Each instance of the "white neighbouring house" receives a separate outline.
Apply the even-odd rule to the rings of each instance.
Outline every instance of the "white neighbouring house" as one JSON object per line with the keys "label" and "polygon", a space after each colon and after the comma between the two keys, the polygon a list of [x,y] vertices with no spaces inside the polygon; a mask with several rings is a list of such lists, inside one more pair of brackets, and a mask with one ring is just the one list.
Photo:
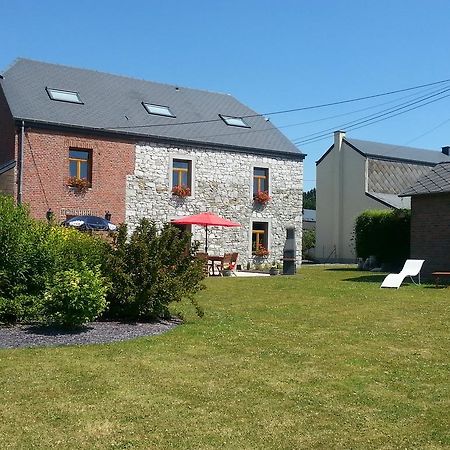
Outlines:
{"label": "white neighbouring house", "polygon": [[355,219],[366,209],[389,209],[410,208],[410,199],[397,196],[419,178],[430,171],[438,162],[449,161],[448,147],[444,147],[442,152],[372,142],[347,138],[344,131],[335,131],[334,136],[334,143],[316,163],[316,188],[317,192],[316,207],[316,240],[315,257],[322,262],[355,262],[356,258],[353,241]]}

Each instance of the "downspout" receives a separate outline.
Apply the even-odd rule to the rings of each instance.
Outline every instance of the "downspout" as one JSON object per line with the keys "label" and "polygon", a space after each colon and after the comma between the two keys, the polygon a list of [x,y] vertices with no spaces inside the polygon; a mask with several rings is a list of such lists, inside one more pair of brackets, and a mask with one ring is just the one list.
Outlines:
{"label": "downspout", "polygon": [[23,172],[24,150],[24,121],[22,121],[21,126],[21,134],[19,152],[19,157],[18,180],[18,186],[17,203],[20,204],[22,203],[23,183]]}

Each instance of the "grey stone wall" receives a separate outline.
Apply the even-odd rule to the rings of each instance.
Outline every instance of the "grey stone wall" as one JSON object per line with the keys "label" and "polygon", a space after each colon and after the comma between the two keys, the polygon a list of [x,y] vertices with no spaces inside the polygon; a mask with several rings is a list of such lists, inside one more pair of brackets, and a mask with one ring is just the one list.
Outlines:
{"label": "grey stone wall", "polygon": [[[136,146],[135,173],[127,178],[126,204],[126,219],[131,231],[142,217],[147,217],[160,225],[174,218],[209,211],[240,223],[242,227],[234,228],[210,227],[208,235],[208,254],[215,254],[234,251],[239,253],[238,264],[245,268],[248,262],[255,263],[251,250],[251,233],[253,221],[267,221],[269,225],[269,246],[270,254],[265,261],[281,260],[286,234],[285,225],[292,224],[296,227],[297,253],[298,265],[301,261],[303,162],[284,157],[266,157],[250,153],[241,153],[181,146],[174,147],[161,144],[141,144]],[[171,170],[173,158],[192,160],[193,172],[192,195],[181,200],[171,194]],[[265,207],[254,206],[252,191],[253,171],[254,166],[269,168],[269,183],[271,199]],[[204,227],[192,226],[193,240],[200,241],[203,249],[205,238]]]}

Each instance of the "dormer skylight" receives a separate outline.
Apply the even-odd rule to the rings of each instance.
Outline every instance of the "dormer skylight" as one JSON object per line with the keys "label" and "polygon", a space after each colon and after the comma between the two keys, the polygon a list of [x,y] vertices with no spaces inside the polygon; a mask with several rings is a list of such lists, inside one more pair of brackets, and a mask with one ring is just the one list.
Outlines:
{"label": "dormer skylight", "polygon": [[157,105],[144,102],[142,102],[142,104],[149,114],[175,118],[176,117],[171,111],[168,106]]}
{"label": "dormer skylight", "polygon": [[227,125],[232,126],[248,128],[250,128],[250,126],[244,121],[242,117],[228,116],[224,116],[226,115],[219,114],[219,116]]}
{"label": "dormer skylight", "polygon": [[78,92],[55,89],[46,87],[46,90],[49,96],[52,100],[72,103],[83,104],[83,103],[80,98]]}

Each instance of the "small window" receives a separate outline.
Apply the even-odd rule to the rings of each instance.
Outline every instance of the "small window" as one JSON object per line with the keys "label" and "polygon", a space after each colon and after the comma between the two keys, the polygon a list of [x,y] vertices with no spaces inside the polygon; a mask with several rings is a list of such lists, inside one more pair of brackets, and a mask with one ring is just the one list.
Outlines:
{"label": "small window", "polygon": [[239,117],[227,116],[219,114],[219,116],[227,125],[232,126],[250,128],[250,126],[244,121],[242,117]]}
{"label": "small window", "polygon": [[179,159],[174,159],[172,169],[172,193],[175,195],[181,196],[183,197],[191,195],[192,173],[192,161]]}
{"label": "small window", "polygon": [[164,106],[151,104],[143,102],[142,103],[142,104],[149,114],[162,116],[171,117],[175,118],[176,117],[171,111],[168,106]]}
{"label": "small window", "polygon": [[88,150],[70,149],[69,152],[69,174],[70,178],[76,178],[86,180],[91,184],[92,178],[92,161],[91,156],[92,152]]}
{"label": "small window", "polygon": [[67,91],[63,90],[53,89],[47,87],[46,89],[49,96],[52,100],[65,102],[83,104],[83,103],[80,98],[78,93],[73,91]]}
{"label": "small window", "polygon": [[257,194],[260,192],[269,191],[269,168],[263,168],[255,167],[253,170],[253,195]]}
{"label": "small window", "polygon": [[260,256],[267,256],[268,252],[268,222],[253,222],[252,227],[252,254]]}

